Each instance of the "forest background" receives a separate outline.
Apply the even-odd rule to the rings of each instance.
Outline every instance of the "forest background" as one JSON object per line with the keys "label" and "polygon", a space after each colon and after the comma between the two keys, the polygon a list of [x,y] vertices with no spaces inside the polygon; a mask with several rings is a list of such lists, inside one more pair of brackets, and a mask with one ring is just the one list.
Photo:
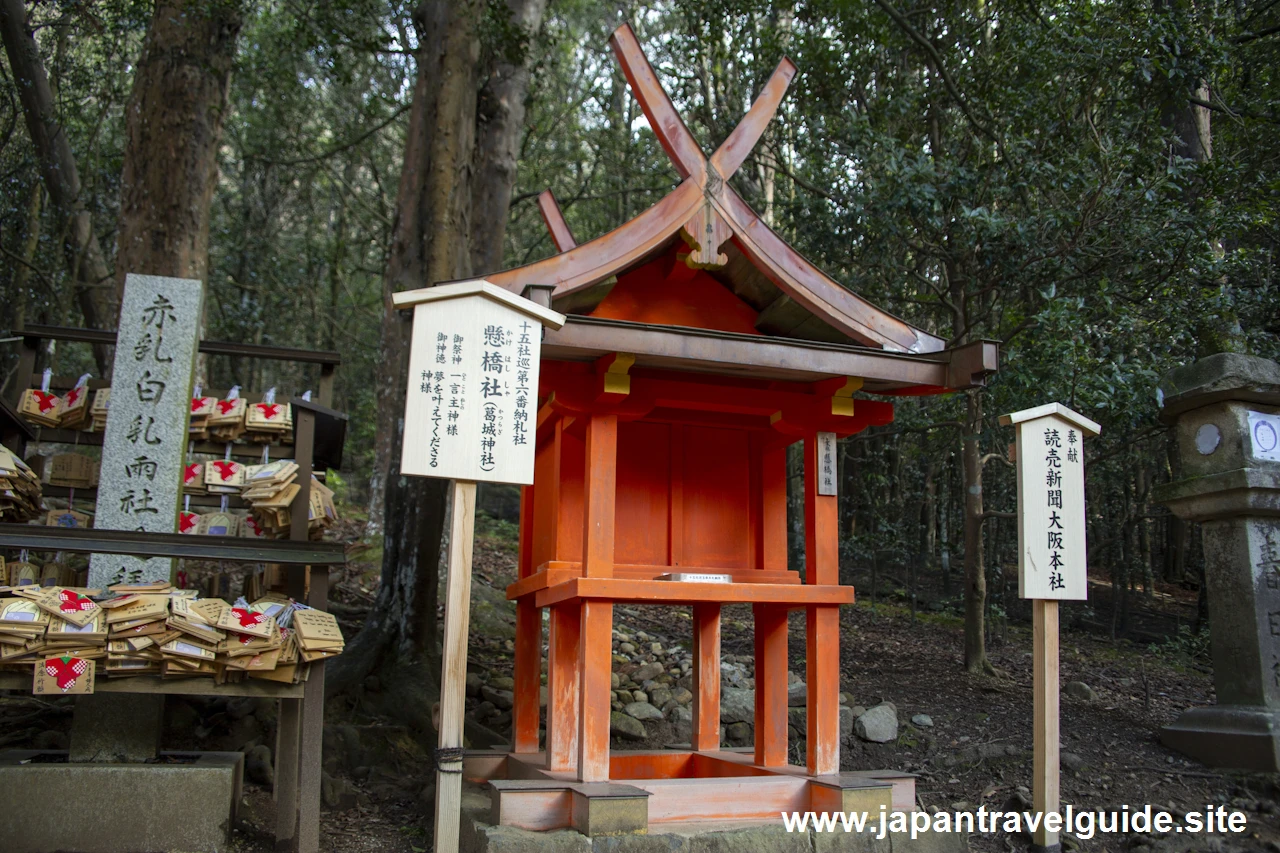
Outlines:
{"label": "forest background", "polygon": [[[1105,426],[1087,449],[1090,575],[1115,585],[1106,613],[1083,606],[1078,616],[1122,636],[1130,629],[1130,600],[1161,582],[1199,584],[1198,534],[1149,501],[1151,487],[1179,475],[1171,433],[1158,419],[1157,379],[1170,368],[1220,350],[1280,355],[1280,292],[1275,283],[1280,193],[1280,3],[1275,0],[972,0],[914,5],[898,0],[777,4],[739,0],[676,0],[648,5],[567,0],[352,0],[332,4],[282,0],[1,0],[6,52],[0,74],[0,324],[112,325],[112,299],[124,273],[146,265],[148,221],[169,215],[154,199],[176,193],[191,222],[181,271],[207,280],[207,338],[340,351],[335,406],[352,414],[345,466],[353,500],[369,505],[371,534],[387,530],[377,642],[356,645],[353,665],[366,672],[389,643],[430,655],[435,583],[415,583],[417,567],[435,568],[443,490],[398,479],[392,464],[405,328],[385,310],[389,292],[529,262],[554,252],[534,199],[551,187],[579,243],[609,231],[657,201],[680,181],[640,112],[606,43],[610,31],[628,20],[704,151],[726,138],[783,54],[800,68],[776,119],[732,184],[774,228],[841,284],[954,344],[982,338],[1003,340],[1001,372],[980,392],[898,401],[896,420],[840,444],[842,556],[851,564],[878,561],[930,574],[965,601],[967,666],[982,669],[984,621],[1023,615],[1016,594],[1015,488],[998,414],[1057,399]],[[210,364],[204,385],[302,392],[315,377],[236,360]],[[45,353],[61,375],[102,370],[88,347]],[[33,125],[31,75],[40,66],[49,94]],[[12,382],[18,344],[5,333],[0,368]],[[792,527],[793,560],[802,554],[803,527]],[[196,76],[164,78],[185,61]]]}

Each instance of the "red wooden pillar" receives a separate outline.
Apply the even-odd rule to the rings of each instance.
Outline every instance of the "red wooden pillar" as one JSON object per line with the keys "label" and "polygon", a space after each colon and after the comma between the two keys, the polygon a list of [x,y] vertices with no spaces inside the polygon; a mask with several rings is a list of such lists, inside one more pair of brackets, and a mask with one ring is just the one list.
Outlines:
{"label": "red wooden pillar", "polygon": [[[539,748],[541,647],[542,643],[542,623],[540,611],[536,606],[532,596],[525,596],[516,603],[516,619],[514,668],[513,753],[536,753]],[[522,579],[532,574],[532,539],[534,490],[532,486],[524,486],[521,491],[518,575]]]}
{"label": "red wooden pillar", "polygon": [[[608,780],[612,636],[612,602],[583,601],[579,647],[579,676],[581,685],[578,778],[585,783]],[[583,575],[587,577],[608,577],[613,575],[615,528],[617,415],[591,415],[586,426],[584,484]]]}
{"label": "red wooden pillar", "polygon": [[754,604],[753,608],[755,644],[755,764],[769,767],[784,766],[788,763],[788,680],[787,642],[788,632],[787,610],[785,606]]}
{"label": "red wooden pillar", "polygon": [[582,606],[574,601],[552,606],[549,630],[549,660],[547,730],[547,769],[557,771],[575,770],[577,766],[580,688],[578,659],[582,617]]}
{"label": "red wooden pillar", "polygon": [[720,651],[721,606],[715,602],[694,605],[693,646],[694,665],[693,669],[692,746],[693,751],[714,751],[720,749],[720,704],[721,700]]}
{"label": "red wooden pillar", "polygon": [[786,571],[788,567],[787,496],[787,467],[786,458],[787,448],[781,445],[763,449],[761,456],[761,568],[767,571],[776,572]]}
{"label": "red wooden pillar", "polygon": [[[839,772],[839,606],[828,605],[806,607],[807,719],[807,767],[809,775],[827,775]],[[818,495],[819,467],[819,448],[816,434],[810,433],[804,440],[805,477],[806,584],[833,585],[838,584],[838,497]]]}

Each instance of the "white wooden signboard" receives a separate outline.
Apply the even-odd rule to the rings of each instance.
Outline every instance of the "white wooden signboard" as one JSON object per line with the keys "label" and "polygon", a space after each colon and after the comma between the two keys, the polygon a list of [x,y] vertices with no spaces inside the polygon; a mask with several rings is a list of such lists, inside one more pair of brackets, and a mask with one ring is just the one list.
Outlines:
{"label": "white wooden signboard", "polygon": [[[1100,433],[1100,425],[1055,402],[1000,417],[1001,425],[1017,425],[1016,452],[1019,549],[1019,590],[1022,597],[1032,599],[1033,651],[1033,809],[1043,815],[1058,812],[1060,803],[1060,742],[1059,599],[1082,600],[1087,598],[1083,454],[1083,439]],[[1059,849],[1059,832],[1042,821],[1033,831],[1033,845],[1041,850]]]}
{"label": "white wooden signboard", "polygon": [[[203,283],[197,280],[129,274],[126,279],[113,365],[111,396],[105,428],[95,523],[96,528],[171,533],[176,532],[203,295]],[[170,579],[174,560],[166,558],[145,559],[95,553],[91,558],[88,582],[92,587]]]}
{"label": "white wooden signboard", "polygon": [[456,853],[459,841],[463,720],[476,481],[533,484],[540,348],[543,325],[559,329],[566,317],[480,279],[399,293],[392,298],[396,308],[415,308],[406,397],[401,474],[453,479],[441,687],[435,835],[436,853]]}
{"label": "white wooden signboard", "polygon": [[821,496],[838,496],[838,478],[837,443],[835,433],[831,432],[817,432],[818,450],[818,483],[817,494]]}
{"label": "white wooden signboard", "polygon": [[1087,587],[1083,447],[1084,439],[1098,434],[1100,427],[1094,422],[1058,404],[1054,403],[1005,416],[1000,422],[1017,426],[1017,479],[1020,597],[1032,599],[1087,600]]}
{"label": "white wooden signboard", "polygon": [[415,305],[405,413],[405,437],[400,468],[402,474],[472,481],[532,484],[541,334],[543,324],[559,328],[565,317],[484,281],[453,284],[396,294],[396,305]]}

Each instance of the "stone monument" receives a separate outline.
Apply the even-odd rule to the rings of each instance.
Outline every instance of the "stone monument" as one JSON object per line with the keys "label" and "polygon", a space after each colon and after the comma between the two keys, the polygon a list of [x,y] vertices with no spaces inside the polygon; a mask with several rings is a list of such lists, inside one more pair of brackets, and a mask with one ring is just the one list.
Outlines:
{"label": "stone monument", "polygon": [[[202,305],[203,283],[197,280],[131,274],[127,275],[115,350],[111,397],[105,430],[95,526],[100,529],[135,530],[165,533],[176,532]],[[173,560],[165,558],[144,559],[94,553],[90,562],[89,586],[100,587],[118,583],[141,583],[171,579]]]}
{"label": "stone monument", "polygon": [[1252,356],[1225,353],[1214,355],[1170,372],[1161,382],[1162,419],[1175,424],[1182,470],[1181,480],[1156,487],[1153,497],[1182,519],[1202,523],[1213,666],[1218,705],[1189,709],[1161,732],[1162,743],[1210,765],[1272,772],[1280,770],[1280,446],[1280,364]]}

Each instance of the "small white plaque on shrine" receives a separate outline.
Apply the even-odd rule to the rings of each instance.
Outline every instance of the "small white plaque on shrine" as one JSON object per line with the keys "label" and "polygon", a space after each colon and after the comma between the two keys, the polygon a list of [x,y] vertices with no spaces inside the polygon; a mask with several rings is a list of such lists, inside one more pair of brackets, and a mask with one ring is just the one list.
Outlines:
{"label": "small white plaque on shrine", "polygon": [[1249,432],[1251,454],[1253,458],[1264,461],[1280,462],[1280,415],[1263,413],[1254,411],[1248,411],[1247,416]]}
{"label": "small white plaque on shrine", "polygon": [[838,496],[838,477],[837,444],[835,433],[831,432],[817,432],[818,456],[818,485],[817,494],[821,496]]}
{"label": "small white plaque on shrine", "polygon": [[415,306],[405,409],[404,436],[400,470],[402,474],[470,481],[533,484],[540,348],[543,325],[559,329],[566,317],[481,279],[394,294],[397,307]]}
{"label": "small white plaque on shrine", "polygon": [[1019,594],[1024,599],[1087,600],[1087,557],[1085,520],[1083,439],[1099,434],[1100,425],[1058,404],[1054,403],[1000,417],[1001,424],[1017,426],[1016,450],[1019,560]]}
{"label": "small white plaque on shrine", "polygon": [[[169,533],[176,532],[188,434],[188,422],[202,308],[203,284],[197,280],[129,274],[126,279],[114,357],[111,395],[105,428],[95,522],[95,528]],[[91,558],[88,584],[93,587],[170,579],[174,560],[167,558],[142,559],[112,554],[94,554]]]}

